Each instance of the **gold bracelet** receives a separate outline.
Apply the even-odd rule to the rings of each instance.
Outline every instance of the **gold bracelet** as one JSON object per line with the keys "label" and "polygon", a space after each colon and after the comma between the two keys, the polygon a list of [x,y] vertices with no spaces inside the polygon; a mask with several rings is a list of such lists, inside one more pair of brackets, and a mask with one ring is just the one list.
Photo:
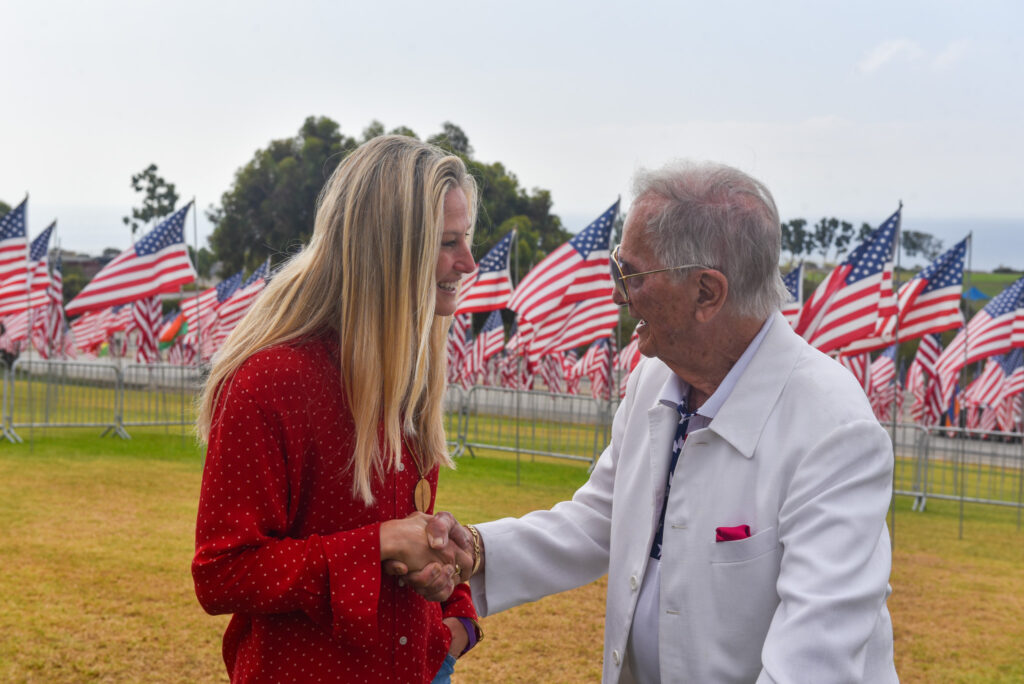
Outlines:
{"label": "gold bracelet", "polygon": [[482,560],[482,544],[480,535],[477,529],[472,525],[467,525],[466,527],[469,531],[473,539],[474,557],[473,567],[471,573],[471,577],[477,573],[480,567]]}

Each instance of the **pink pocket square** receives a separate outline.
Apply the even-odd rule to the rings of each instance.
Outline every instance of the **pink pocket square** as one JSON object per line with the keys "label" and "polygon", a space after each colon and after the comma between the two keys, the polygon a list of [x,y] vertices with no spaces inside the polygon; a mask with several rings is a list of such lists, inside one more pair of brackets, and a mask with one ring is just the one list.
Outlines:
{"label": "pink pocket square", "polygon": [[751,536],[749,525],[738,525],[740,526],[722,527],[716,528],[716,542],[720,542],[741,540]]}

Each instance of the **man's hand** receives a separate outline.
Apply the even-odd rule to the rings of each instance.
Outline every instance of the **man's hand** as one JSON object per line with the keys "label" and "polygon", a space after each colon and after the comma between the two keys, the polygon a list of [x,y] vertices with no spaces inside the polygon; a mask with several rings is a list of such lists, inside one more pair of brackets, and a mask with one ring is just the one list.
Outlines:
{"label": "man's hand", "polygon": [[442,601],[448,598],[457,583],[467,581],[471,575],[474,562],[472,538],[468,531],[458,523],[449,512],[440,512],[431,517],[425,516],[425,535],[429,549],[439,555],[439,559],[429,562],[417,569],[415,564],[400,557],[384,558],[384,570],[387,574],[401,577],[401,582],[408,585],[428,600]]}

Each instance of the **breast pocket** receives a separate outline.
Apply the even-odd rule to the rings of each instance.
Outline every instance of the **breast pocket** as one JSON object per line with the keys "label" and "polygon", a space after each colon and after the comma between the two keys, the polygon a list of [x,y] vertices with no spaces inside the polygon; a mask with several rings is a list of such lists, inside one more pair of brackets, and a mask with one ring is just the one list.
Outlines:
{"label": "breast pocket", "polygon": [[713,650],[724,658],[732,658],[738,671],[756,674],[760,667],[760,647],[753,648],[748,645],[763,643],[779,600],[776,587],[781,558],[777,529],[772,527],[743,540],[714,543],[710,555],[710,576],[714,613],[721,624]]}
{"label": "breast pocket", "polygon": [[715,542],[711,550],[710,558],[711,564],[728,563],[738,563],[754,559],[762,555],[778,549],[778,535],[775,527],[771,527],[744,539],[731,541]]}

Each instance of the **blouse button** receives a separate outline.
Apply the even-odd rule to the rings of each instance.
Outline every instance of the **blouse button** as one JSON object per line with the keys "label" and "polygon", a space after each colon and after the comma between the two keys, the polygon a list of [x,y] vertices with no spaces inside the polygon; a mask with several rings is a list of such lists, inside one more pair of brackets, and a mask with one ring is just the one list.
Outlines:
{"label": "blouse button", "polygon": [[403,464],[400,460],[397,465],[397,470],[400,472],[404,471],[404,462]]}
{"label": "blouse button", "polygon": [[406,645],[407,641],[407,637],[403,636],[398,639],[400,645]]}

